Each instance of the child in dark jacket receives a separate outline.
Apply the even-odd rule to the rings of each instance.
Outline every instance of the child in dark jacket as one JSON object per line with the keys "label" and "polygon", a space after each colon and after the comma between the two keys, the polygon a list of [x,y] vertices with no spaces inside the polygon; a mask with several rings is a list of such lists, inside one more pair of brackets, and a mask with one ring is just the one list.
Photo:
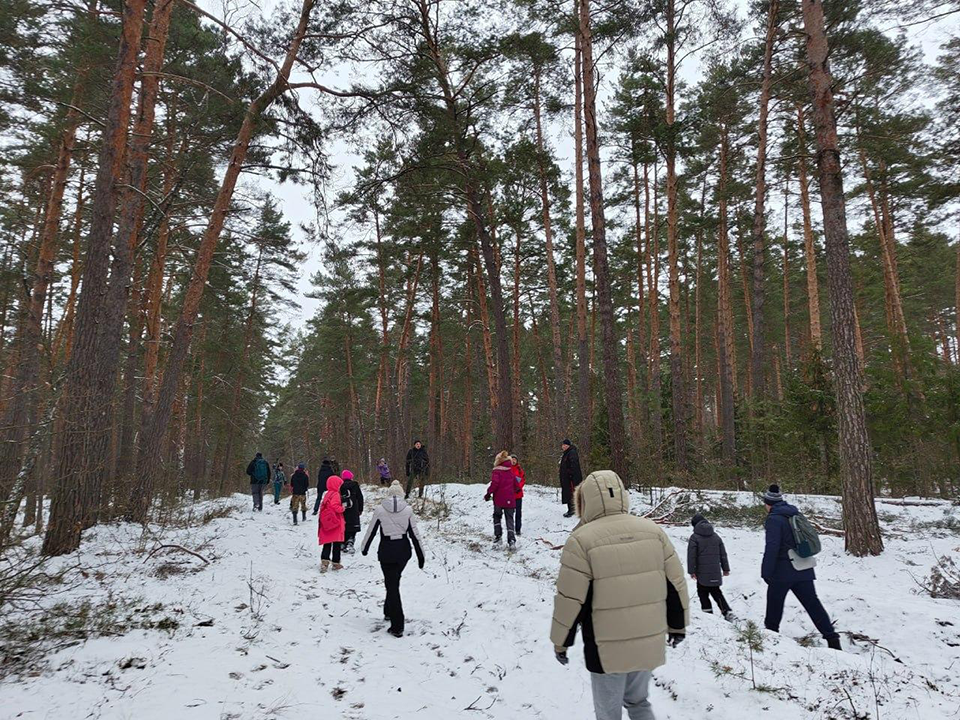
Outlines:
{"label": "child in dark jacket", "polygon": [[340,490],[342,502],[344,506],[345,536],[343,551],[349,554],[353,554],[355,538],[361,528],[360,517],[363,511],[364,500],[360,486],[356,481],[353,474],[350,470],[343,470],[341,476],[343,483]]}
{"label": "child in dark jacket", "polygon": [[700,514],[696,514],[691,521],[694,531],[688,542],[688,573],[697,583],[697,593],[700,600],[702,610],[707,613],[713,613],[710,597],[715,600],[723,616],[728,619],[731,610],[721,590],[722,578],[729,575],[729,563],[723,542],[715,532],[713,526]]}

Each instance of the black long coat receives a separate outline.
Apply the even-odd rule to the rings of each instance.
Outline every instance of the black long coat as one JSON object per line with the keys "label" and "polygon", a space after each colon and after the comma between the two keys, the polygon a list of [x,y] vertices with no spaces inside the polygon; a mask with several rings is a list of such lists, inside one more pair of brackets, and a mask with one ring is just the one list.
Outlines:
{"label": "black long coat", "polygon": [[583,476],[578,453],[576,446],[572,445],[562,454],[559,465],[559,474],[562,496],[562,503],[567,504],[572,503],[574,490],[583,481]]}
{"label": "black long coat", "polygon": [[349,498],[351,502],[349,507],[344,510],[345,525],[347,530],[359,531],[361,527],[360,519],[363,509],[363,495],[360,487],[356,480],[351,479],[343,482],[340,490],[341,498]]}

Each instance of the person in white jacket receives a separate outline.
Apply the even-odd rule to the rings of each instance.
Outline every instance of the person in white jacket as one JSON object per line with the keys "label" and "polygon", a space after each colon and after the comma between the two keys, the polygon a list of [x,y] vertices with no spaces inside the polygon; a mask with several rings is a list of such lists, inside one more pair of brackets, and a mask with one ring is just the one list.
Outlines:
{"label": "person in white jacket", "polygon": [[362,544],[362,555],[366,556],[375,535],[379,530],[380,539],[378,557],[384,577],[386,592],[384,607],[384,617],[391,622],[387,632],[399,638],[403,636],[404,626],[404,615],[399,586],[403,570],[412,556],[411,543],[417,556],[419,567],[423,569],[425,560],[414,514],[404,498],[404,490],[398,481],[394,480],[388,490],[387,496],[375,510]]}

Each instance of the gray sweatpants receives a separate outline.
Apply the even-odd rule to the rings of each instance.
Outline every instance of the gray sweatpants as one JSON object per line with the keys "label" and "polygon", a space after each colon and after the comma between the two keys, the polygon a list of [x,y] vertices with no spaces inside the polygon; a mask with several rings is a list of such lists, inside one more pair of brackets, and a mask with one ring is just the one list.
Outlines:
{"label": "gray sweatpants", "polygon": [[262,511],[263,507],[263,491],[264,485],[257,483],[251,483],[251,493],[253,501],[253,509],[256,510]]}
{"label": "gray sweatpants", "polygon": [[625,673],[591,673],[592,690],[595,710],[597,720],[621,720],[624,707],[630,720],[656,720],[648,700],[648,687],[652,674],[649,670]]}

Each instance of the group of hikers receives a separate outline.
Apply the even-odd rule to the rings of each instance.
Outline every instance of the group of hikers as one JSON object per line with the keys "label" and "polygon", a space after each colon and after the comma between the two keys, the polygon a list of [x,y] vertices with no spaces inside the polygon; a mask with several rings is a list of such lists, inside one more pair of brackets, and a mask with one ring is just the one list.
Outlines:
{"label": "group of hikers", "polygon": [[[564,438],[558,474],[566,517],[580,518],[562,548],[550,636],[558,663],[568,665],[567,650],[581,632],[586,667],[590,674],[595,713],[598,720],[620,719],[625,708],[630,720],[654,720],[648,694],[652,671],[665,663],[667,645],[675,647],[684,640],[689,618],[689,599],[686,574],[694,581],[702,610],[712,614],[712,599],[725,619],[733,619],[732,610],[720,587],[732,569],[723,541],[703,513],[692,516],[686,572],[672,543],[660,523],[630,513],[630,495],[620,477],[611,470],[594,471],[584,479],[576,445]],[[793,592],[831,649],[841,650],[839,635],[815,591],[814,554],[819,551],[819,539],[797,508],[787,502],[777,485],[771,485],[761,497],[767,512],[761,576],[767,586],[765,628],[778,633],[787,595]],[[415,514],[406,500],[416,484],[421,498],[429,470],[429,456],[418,440],[406,455],[406,488],[392,478],[385,458],[377,463],[381,486],[388,486],[386,497],[375,507],[360,548],[366,557],[375,536],[379,536],[378,556],[386,590],[383,611],[390,635],[403,637],[405,618],[399,589],[402,572],[415,552],[420,569],[424,568],[425,557]],[[341,551],[352,554],[363,508],[363,494],[351,470],[341,469],[334,458],[324,457],[318,476],[314,515],[319,514],[318,541],[321,546],[321,572],[342,569]],[[505,450],[497,453],[483,500],[493,502],[494,544],[501,544],[505,520],[508,548],[512,550],[521,531],[525,474],[516,456]],[[248,467],[255,510],[262,511],[262,489],[273,476],[276,505],[286,479],[281,462],[272,470],[259,452]],[[306,494],[310,478],[301,462],[290,480],[293,523],[306,518]]]}

